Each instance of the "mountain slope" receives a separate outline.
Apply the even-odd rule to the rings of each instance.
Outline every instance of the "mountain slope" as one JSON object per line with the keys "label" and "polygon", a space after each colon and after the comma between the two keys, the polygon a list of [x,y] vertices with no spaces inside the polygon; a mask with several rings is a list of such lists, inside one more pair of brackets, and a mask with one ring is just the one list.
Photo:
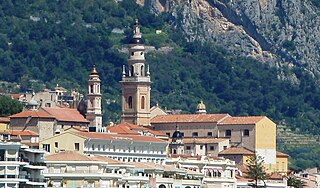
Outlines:
{"label": "mountain slope", "polygon": [[[199,100],[203,99],[207,106],[208,113],[228,113],[232,115],[266,115],[276,122],[282,122],[294,131],[318,134],[320,130],[320,90],[313,78],[293,62],[291,67],[279,60],[279,55],[272,51],[274,47],[265,33],[256,28],[256,32],[227,19],[221,8],[214,7],[212,3],[228,4],[232,2],[194,0],[190,1],[169,1],[142,0],[138,3],[147,3],[158,15],[151,14],[150,10],[136,4],[132,0],[114,1],[95,0],[47,1],[43,0],[31,1],[21,1],[5,0],[0,2],[0,68],[1,92],[23,92],[30,87],[39,90],[45,87],[51,88],[58,84],[69,89],[78,88],[83,94],[87,93],[87,79],[92,66],[96,65],[102,81],[104,125],[111,121],[118,121],[121,108],[121,90],[120,85],[122,65],[126,64],[127,55],[125,49],[132,33],[131,28],[134,20],[137,16],[142,26],[143,37],[149,50],[146,57],[151,69],[152,89],[152,104],[158,101],[162,107],[182,109],[184,113],[193,113]],[[161,30],[162,34],[156,34],[156,30]],[[245,17],[254,25],[250,17]],[[263,45],[263,40],[271,46]],[[238,14],[235,9],[231,15]],[[292,54],[283,49],[283,53]],[[283,75],[294,75],[288,78]],[[194,11],[193,6],[199,7]],[[210,31],[212,35],[205,34]],[[171,11],[160,13],[165,10]],[[290,42],[286,45],[290,47]]]}
{"label": "mountain slope", "polygon": [[[295,66],[307,70],[319,81],[320,69],[320,24],[319,3],[316,1],[294,0],[287,1],[281,0],[198,0],[187,1],[179,0],[138,0],[137,2],[149,8],[153,13],[168,12],[171,16],[172,24],[174,27],[183,31],[189,41],[205,41],[210,40],[216,45],[226,48],[233,53],[238,55],[254,57],[260,61],[268,63],[282,69],[290,69]],[[283,75],[284,71],[279,76],[283,79],[287,79],[298,84],[298,81],[294,75]]]}

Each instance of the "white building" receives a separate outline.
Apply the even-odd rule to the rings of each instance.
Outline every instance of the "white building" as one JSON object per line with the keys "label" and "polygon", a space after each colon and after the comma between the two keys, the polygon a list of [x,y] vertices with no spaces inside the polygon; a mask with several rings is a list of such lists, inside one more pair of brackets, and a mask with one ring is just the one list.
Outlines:
{"label": "white building", "polygon": [[19,140],[14,140],[10,138],[10,135],[2,135],[0,143],[0,187],[16,187],[14,188],[23,187],[46,187],[46,182],[43,175],[41,171],[46,168],[43,157],[44,151],[34,149],[30,149],[26,146],[20,144]]}
{"label": "white building", "polygon": [[76,133],[87,138],[84,143],[84,153],[89,154],[96,154],[101,155],[115,159],[120,161],[131,162],[148,162],[163,163],[166,158],[167,153],[166,152],[168,144],[166,141],[153,137],[149,136],[135,135],[122,135],[106,133],[80,132]]}
{"label": "white building", "polygon": [[218,188],[237,188],[237,182],[235,174],[236,166],[235,162],[230,160],[216,157],[197,156],[191,157],[193,156],[185,156],[179,155],[181,156],[175,156],[166,160],[166,164],[174,164],[178,167],[183,169],[187,169],[195,173],[199,173],[203,175],[203,178],[201,178],[201,186],[204,186]]}

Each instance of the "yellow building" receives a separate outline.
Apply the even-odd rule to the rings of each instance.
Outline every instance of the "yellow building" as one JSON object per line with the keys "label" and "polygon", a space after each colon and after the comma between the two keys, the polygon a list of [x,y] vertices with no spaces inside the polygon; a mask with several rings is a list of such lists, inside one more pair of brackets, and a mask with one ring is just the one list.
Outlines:
{"label": "yellow building", "polygon": [[57,153],[60,151],[76,151],[80,153],[83,153],[84,147],[84,142],[87,138],[87,137],[80,135],[75,132],[71,131],[67,131],[62,133],[41,141],[40,144],[40,148],[42,148],[51,154]]}
{"label": "yellow building", "polygon": [[0,117],[0,132],[4,132],[4,131],[8,130],[9,127],[8,126],[10,122],[10,118],[8,117]]}
{"label": "yellow building", "polygon": [[267,117],[265,116],[242,116],[238,117],[229,117],[218,123],[219,137],[225,137],[230,139],[230,145],[237,147],[242,146],[252,151],[263,158],[269,169],[271,169],[273,165],[276,165],[276,124]]}
{"label": "yellow building", "polygon": [[[229,148],[219,153],[218,157],[224,157],[224,158],[232,160],[236,162],[236,164],[245,165],[248,161],[248,159],[254,155],[256,154],[252,151],[246,148],[242,147],[232,147],[234,148]],[[276,157],[276,164],[266,164],[265,162],[265,168],[267,173],[278,173],[282,175],[286,175],[288,170],[288,155],[284,153],[280,152],[277,152]]]}

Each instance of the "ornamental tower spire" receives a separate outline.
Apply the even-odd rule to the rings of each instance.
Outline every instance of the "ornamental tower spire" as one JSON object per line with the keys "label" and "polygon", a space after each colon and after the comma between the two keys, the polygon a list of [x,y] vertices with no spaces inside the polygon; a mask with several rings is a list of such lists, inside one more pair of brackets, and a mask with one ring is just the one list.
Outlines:
{"label": "ornamental tower spire", "polygon": [[89,127],[93,127],[100,128],[102,127],[102,120],[101,101],[100,83],[101,81],[95,66],[93,66],[93,68],[89,76],[88,84],[87,107],[86,119],[90,121]]}
{"label": "ornamental tower spire", "polygon": [[122,122],[126,122],[138,125],[149,126],[150,124],[150,83],[151,85],[149,67],[146,67],[145,62],[145,58],[144,54],[145,50],[144,44],[142,38],[142,34],[140,31],[140,26],[137,18],[134,24],[133,37],[129,43],[129,53],[127,69],[126,70],[126,66],[123,66],[122,77],[122,82],[121,80],[122,88],[122,117],[121,115]]}

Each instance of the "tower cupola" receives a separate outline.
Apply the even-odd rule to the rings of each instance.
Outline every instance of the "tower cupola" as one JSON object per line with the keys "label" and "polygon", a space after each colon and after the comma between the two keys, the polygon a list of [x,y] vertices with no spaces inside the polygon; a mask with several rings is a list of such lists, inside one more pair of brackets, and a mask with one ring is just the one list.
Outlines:
{"label": "tower cupola", "polygon": [[149,67],[145,63],[145,49],[142,38],[142,34],[140,30],[140,25],[138,19],[136,19],[133,28],[133,36],[129,43],[129,47],[128,62],[127,66],[123,66],[121,85],[122,83],[122,117],[121,115],[122,122],[126,122],[138,125],[150,125],[150,83],[151,85]]}
{"label": "tower cupola", "polygon": [[206,114],[207,112],[206,111],[206,107],[202,100],[201,100],[197,106],[197,110],[196,113],[199,114]]}

